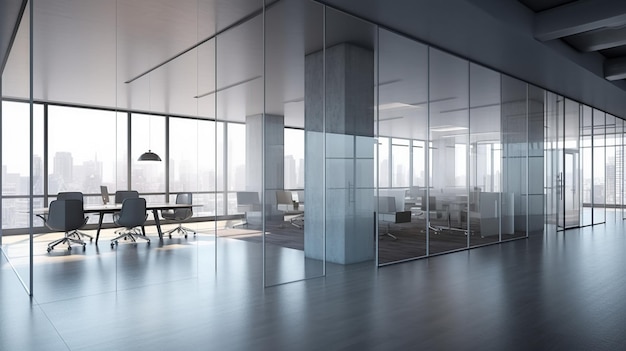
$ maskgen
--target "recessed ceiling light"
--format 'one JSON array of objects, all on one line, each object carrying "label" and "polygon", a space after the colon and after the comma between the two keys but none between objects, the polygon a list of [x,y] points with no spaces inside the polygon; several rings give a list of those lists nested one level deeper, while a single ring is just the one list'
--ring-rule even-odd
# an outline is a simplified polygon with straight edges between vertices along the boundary
[{"label": "recessed ceiling light", "polygon": [[436,127],[431,127],[430,130],[434,132],[445,132],[454,131],[467,130],[467,128],[466,127],[458,126],[447,125],[444,125]]},{"label": "recessed ceiling light", "polygon": [[390,103],[382,104],[378,105],[379,112],[380,111],[396,109],[417,108],[421,108],[421,106],[410,104],[398,102],[394,102]]}]

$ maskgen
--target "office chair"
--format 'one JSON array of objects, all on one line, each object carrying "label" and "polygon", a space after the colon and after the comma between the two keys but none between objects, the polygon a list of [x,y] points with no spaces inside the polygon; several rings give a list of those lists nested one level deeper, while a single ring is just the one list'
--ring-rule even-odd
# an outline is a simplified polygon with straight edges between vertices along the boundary
[{"label": "office chair", "polygon": [[233,228],[244,225],[248,226],[249,214],[254,212],[261,213],[262,207],[259,198],[258,192],[247,191],[247,192],[236,192],[237,204],[237,212],[244,212],[244,222],[234,225]]},{"label": "office chair", "polygon": [[76,239],[72,236],[72,232],[83,226],[87,220],[84,216],[83,204],[82,201],[74,199],[70,199],[66,200],[55,200],[50,203],[47,217],[39,216],[44,220],[44,224],[50,229],[54,231],[61,231],[65,232],[64,237],[56,240],[48,244],[47,252],[52,251],[57,244],[67,243],[68,247],[68,251],[71,251],[71,244],[79,244],[83,246],[84,251],[86,244],[81,238]]},{"label": "office chair", "polygon": [[293,195],[291,191],[287,191],[277,190],[276,195],[277,210],[282,211],[284,216],[292,216],[289,220],[290,224],[300,229],[304,228],[303,227],[303,218],[304,214],[303,207],[300,206],[299,202],[293,199]]},{"label": "office chair", "polygon": [[[115,224],[126,228],[120,232],[121,234],[111,240],[111,248],[114,248],[118,243],[119,239],[130,240],[134,242],[139,238],[146,240],[149,245],[150,239],[145,234],[144,224],[147,218],[146,207],[146,200],[143,198],[131,198],[133,197],[124,199],[120,212],[113,215]],[[138,227],[142,228],[139,231]]]},{"label": "office chair", "polygon": [[[193,213],[192,208],[177,208],[175,209],[161,210],[161,216],[165,219],[170,221],[174,221],[181,222],[192,217]],[[192,229],[182,226],[182,222],[177,227],[170,230],[166,231],[170,238],[172,237],[172,233],[176,231],[184,235],[186,239],[188,236],[188,232],[193,232],[194,236],[196,235],[196,231]],[[176,204],[192,204],[192,193],[179,193],[176,197]]]},{"label": "office chair", "polygon": [[[66,200],[71,199],[80,200],[82,204],[83,202],[83,193],[81,192],[59,192],[57,195],[57,200]],[[88,237],[92,243],[94,237],[90,235],[82,232],[78,230],[73,230],[69,235],[77,238],[82,240],[84,237]],[[88,217],[85,223],[86,224]]]},{"label": "office chair", "polygon": [[395,222],[395,211],[396,213],[395,199],[392,197],[386,196],[377,197],[378,207],[378,217],[380,221],[386,223],[385,233],[380,233],[379,236],[388,236],[397,241],[397,236],[391,233],[390,232],[390,223]]},{"label": "office chair", "polygon": [[[115,200],[115,204],[122,204],[125,199],[128,198],[139,198],[139,194],[137,191],[131,190],[120,190],[116,191],[114,196]],[[114,220],[116,216],[119,216],[119,212],[114,212],[112,215]],[[124,230],[118,230],[114,232],[117,234]]]},{"label": "office chair", "polygon": [[125,199],[128,198],[139,198],[139,194],[137,191],[131,190],[119,190],[115,192],[115,203],[118,204],[122,204]]}]

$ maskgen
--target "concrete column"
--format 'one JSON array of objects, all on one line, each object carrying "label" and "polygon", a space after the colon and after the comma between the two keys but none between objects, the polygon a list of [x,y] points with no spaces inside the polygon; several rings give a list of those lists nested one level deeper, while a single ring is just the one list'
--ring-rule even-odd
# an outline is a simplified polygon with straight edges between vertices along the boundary
[{"label": "concrete column", "polygon": [[[325,53],[318,52],[307,55],[305,63],[305,254],[307,258],[321,259],[325,256],[328,262],[348,264],[370,260],[374,258],[374,119],[374,56],[372,51],[350,44],[344,43],[326,49]],[[324,95],[324,75],[326,78]]]}]

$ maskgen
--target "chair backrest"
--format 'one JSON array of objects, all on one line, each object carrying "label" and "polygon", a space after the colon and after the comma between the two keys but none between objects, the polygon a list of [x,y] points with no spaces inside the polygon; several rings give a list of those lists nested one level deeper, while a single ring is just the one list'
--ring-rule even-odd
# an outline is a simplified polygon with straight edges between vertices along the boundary
[{"label": "chair backrest", "polygon": [[57,200],[64,200],[73,199],[83,201],[83,193],[81,192],[59,192],[57,195]]},{"label": "chair backrest", "polygon": [[127,228],[131,228],[143,225],[146,220],[146,200],[143,198],[131,198],[133,197],[124,199],[119,215],[116,221],[118,225],[123,226]]},{"label": "chair backrest", "polygon": [[115,203],[118,204],[123,204],[124,200],[128,198],[139,198],[139,194],[137,191],[131,190],[120,190],[115,192]]},{"label": "chair backrest", "polygon": [[237,199],[237,204],[240,205],[259,205],[260,203],[259,196],[258,192],[238,192],[236,193]]},{"label": "chair backrest", "polygon": [[396,212],[395,198],[391,196],[379,196],[378,199],[378,209],[379,213],[392,213]]},{"label": "chair backrest", "polygon": [[176,204],[192,204],[192,194],[190,193],[178,193],[176,199]]},{"label": "chair backrest", "polygon": [[[175,217],[179,219],[185,219],[190,218],[193,214],[192,208],[178,208],[174,210],[175,216]],[[192,204],[192,194],[190,193],[178,193],[176,199],[176,204]]]},{"label": "chair backrest", "polygon": [[[304,191],[296,191],[296,195],[298,203],[303,204],[304,204],[305,200],[305,198]],[[293,193],[292,194],[293,196]]]},{"label": "chair backrest", "polygon": [[[436,211],[437,209],[437,201],[435,196],[429,196],[428,199],[428,210],[431,211]],[[422,196],[422,197],[420,209],[423,211],[427,211],[426,199],[426,195]]]},{"label": "chair backrest", "polygon": [[276,193],[276,200],[277,204],[293,205],[293,197],[291,192],[287,191],[277,190]]},{"label": "chair backrest", "polygon": [[50,203],[47,219],[45,223],[47,227],[53,230],[63,231],[67,232],[82,227],[85,221],[84,215],[83,204],[82,200],[72,199],[68,199],[66,200],[55,200]]}]

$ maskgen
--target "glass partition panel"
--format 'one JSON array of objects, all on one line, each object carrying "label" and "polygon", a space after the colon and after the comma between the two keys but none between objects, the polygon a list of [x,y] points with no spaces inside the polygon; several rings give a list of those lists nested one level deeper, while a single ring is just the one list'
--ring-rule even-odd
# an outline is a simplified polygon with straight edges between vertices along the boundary
[{"label": "glass partition panel", "polygon": [[502,150],[501,131],[501,99],[500,74],[489,69],[470,63],[470,183],[468,215],[470,230],[470,245],[473,246],[491,243],[499,241],[499,233],[497,229],[500,217],[494,207],[499,181],[502,175],[501,163],[497,161]]},{"label": "glass partition panel", "polygon": [[[163,160],[166,158],[165,151],[165,135],[166,117],[157,115],[133,113],[130,117],[131,135],[130,155],[131,159],[131,185],[130,190],[135,190],[143,194],[157,193],[161,194],[165,194],[166,186],[166,174],[165,161],[156,162],[139,160],[145,152],[152,152],[156,154]],[[166,201],[164,197],[160,201],[162,202]]]},{"label": "glass partition panel", "polygon": [[595,109],[593,111],[593,149],[592,147],[593,156],[593,224],[605,223],[606,219],[605,215],[606,201],[606,159],[605,144],[606,128],[605,113]]},{"label": "glass partition panel", "polygon": [[[223,159],[218,151],[216,170],[218,174],[217,190],[226,192],[218,197],[217,209],[224,208],[226,217],[222,225],[217,226],[216,274],[226,274],[231,278],[241,279],[242,284],[261,287],[263,274],[264,225],[263,214],[268,211],[267,198],[264,191],[264,163],[265,151],[263,147],[264,135],[264,92],[265,78],[263,52],[264,54],[264,19],[262,14],[248,19],[218,35],[215,42],[215,84],[214,89],[199,92],[199,101],[215,101],[215,117],[218,123],[223,123],[223,129],[216,132],[223,134]],[[216,18],[229,15],[224,8],[218,7]],[[250,3],[257,9],[261,9],[263,0]],[[276,166],[267,168],[277,172]],[[219,178],[219,173],[223,171],[223,179]],[[202,19],[209,22],[215,19]]]},{"label": "glass partition panel", "polygon": [[431,48],[429,52],[429,139],[431,143],[431,161],[432,165],[429,169],[432,180],[428,190],[429,255],[468,247],[468,218],[467,214],[469,201],[468,196],[469,175],[468,168],[469,134],[469,62]]},{"label": "glass partition panel", "polygon": [[544,114],[546,103],[546,92],[542,89],[528,84],[528,198],[527,202],[528,216],[528,234],[541,234],[543,231],[543,219],[545,211],[544,202],[544,174],[546,171],[544,167],[545,130],[544,125]]},{"label": "glass partition panel", "polygon": [[502,113],[501,117],[502,143],[502,189],[499,193],[498,206],[501,214],[500,223],[501,241],[526,236],[527,230],[528,160],[528,117],[527,84],[517,79],[502,75]]},{"label": "glass partition panel", "polygon": [[582,201],[581,222],[581,226],[593,225],[593,215],[592,211],[593,207],[593,194],[594,190],[593,183],[593,174],[594,170],[593,155],[593,110],[590,106],[583,105],[581,108],[580,125],[581,129],[580,136],[580,161],[582,174],[581,185]]},{"label": "glass partition panel", "polygon": [[[196,156],[201,153],[199,140],[207,137],[200,134],[214,131],[197,121],[198,71],[197,67],[198,53],[196,48],[172,58],[157,66],[144,62],[145,67],[138,71],[144,73],[131,79],[123,77],[124,86],[118,89],[118,106],[131,109],[127,114],[128,132],[119,139],[126,138],[129,143],[125,159],[130,168],[127,172],[128,181],[123,189],[119,183],[113,190],[135,190],[145,201],[146,209],[137,215],[127,208],[133,203],[123,199],[122,210],[114,215],[116,230],[110,230],[101,246],[109,246],[117,258],[117,289],[128,289],[197,277],[199,264],[198,243],[201,235],[197,223],[191,223],[195,207],[170,209],[167,204],[195,204],[203,198],[194,195],[201,190],[199,178],[201,167],[207,167]],[[135,7],[120,3],[118,7],[118,26],[127,30],[150,46],[150,38],[144,34],[163,24],[161,15],[166,18],[171,15],[165,8],[155,9],[155,14],[139,24],[130,22],[135,20],[139,11],[146,11],[141,6]],[[196,39],[197,31],[194,22],[180,28],[175,39]],[[126,48],[125,37],[119,41],[120,51],[140,57],[143,53],[135,48]],[[180,8],[180,17],[185,18],[196,17],[192,10]],[[185,115],[195,119],[171,118],[171,114]],[[123,70],[126,57],[119,57]],[[190,197],[178,196],[190,191]],[[152,60],[164,53],[153,54]],[[144,220],[144,226],[134,225]]]},{"label": "glass partition panel", "polygon": [[[35,168],[31,179],[30,161],[41,164],[42,157],[41,150],[34,150],[38,155],[37,159],[30,152],[31,130],[35,137],[35,131],[31,129],[31,107],[29,103],[31,86],[31,74],[30,45],[32,41],[30,26],[30,2],[26,7],[14,39],[10,53],[1,72],[0,91],[0,130],[1,134],[0,147],[0,158],[2,169],[0,180],[2,190],[0,208],[2,214],[0,232],[0,254],[5,256],[19,277],[26,290],[30,293],[34,291],[31,274],[33,267],[30,260],[32,254],[31,245],[34,247],[31,227],[31,218],[34,226],[42,226],[41,222],[35,219],[31,212],[31,193],[36,191]],[[32,202],[33,208],[43,206],[40,201]],[[33,108],[33,118],[37,118],[36,104]],[[29,187],[32,178],[33,188]],[[4,258],[0,257],[3,263]]]},{"label": "glass partition panel", "polygon": [[391,164],[390,160],[391,148],[390,144],[391,140],[390,137],[378,136],[377,141],[377,151],[375,154],[376,163],[378,167],[378,170],[375,175],[375,179],[377,180],[377,184],[379,188],[389,188],[391,183]]},{"label": "glass partition panel", "polygon": [[555,234],[558,228],[559,220],[559,211],[561,198],[560,177],[560,163],[562,159],[559,149],[559,135],[561,135],[559,128],[562,124],[562,114],[559,113],[560,109],[560,97],[546,90],[545,95],[545,118],[544,127],[545,131],[544,152],[544,159],[545,171],[544,175],[545,193],[545,224],[544,228],[546,233]]},{"label": "glass partition panel", "polygon": [[384,264],[419,257],[426,256],[426,200],[427,202],[425,177],[426,165],[426,147],[428,119],[427,107],[428,95],[428,51],[426,46],[385,30],[379,29],[378,40],[378,116],[377,120],[378,140],[378,201],[376,201],[378,226],[378,264]]},{"label": "glass partition panel", "polygon": [[[308,66],[305,78],[305,88],[311,88],[316,97],[321,92],[324,99],[323,104],[318,100],[315,106],[305,101],[307,130],[312,138],[310,145],[307,138],[307,157],[321,149],[326,150],[320,159],[318,155],[315,162],[322,162],[320,169],[324,170],[324,177],[314,180],[311,188],[309,182],[312,177],[306,176],[306,197],[311,191],[324,194],[320,217],[325,219],[322,227],[316,226],[310,229],[326,235],[317,237],[326,239],[310,251],[313,257],[325,257],[327,264],[327,273],[335,269],[343,270],[349,265],[363,264],[369,265],[374,263],[376,251],[374,189],[374,161],[375,141],[374,137],[375,81],[375,62],[376,26],[329,8],[325,8],[325,42],[324,50],[307,55]],[[308,74],[323,77],[323,81],[318,79],[307,81]],[[307,221],[304,230],[309,230]]]},{"label": "glass partition panel", "polygon": [[580,226],[581,209],[580,178],[581,178],[580,155],[579,140],[580,142],[580,104],[569,99],[565,99],[564,151],[563,194],[564,201],[563,206],[565,218],[564,223],[565,228],[574,228]]},{"label": "glass partition panel", "polygon": [[616,188],[616,122],[615,117],[607,113],[605,116],[605,161],[606,159],[605,168],[605,202],[607,219],[613,221],[615,220],[615,211],[617,195]]},{"label": "glass partition panel", "polygon": [[[26,102],[2,101],[2,113],[2,229],[0,233],[0,242],[3,252],[21,279],[27,290],[35,289],[30,284],[31,272],[30,260],[31,254],[36,258],[32,263],[41,263],[47,255],[46,246],[47,242],[56,239],[50,236],[41,236],[32,237],[30,233],[40,233],[44,231],[43,222],[35,214],[40,213],[44,206],[42,194],[43,188],[43,105],[33,104],[33,117],[31,125],[31,105]],[[32,130],[33,136],[32,177],[31,172],[30,134]],[[35,213],[31,214],[30,208],[31,200]],[[33,275],[33,285],[36,285],[37,275]],[[3,92],[11,91],[7,86]],[[29,187],[32,179],[33,187]],[[33,195],[40,195],[31,197],[31,188]]]},{"label": "glass partition panel", "polygon": [[615,131],[614,135],[615,151],[615,216],[617,220],[622,218],[623,204],[623,134],[623,119],[615,117]]},{"label": "glass partition panel", "polygon": [[323,54],[323,6],[312,2],[287,0],[272,6],[266,13],[265,54],[265,108],[264,125],[265,179],[264,183],[265,199],[265,286],[322,276],[325,272],[324,260],[323,203],[323,188],[318,187],[318,182],[323,180],[323,167],[319,162],[324,153],[319,126],[323,124],[323,95],[316,84],[323,81],[323,68],[317,60]]}]

